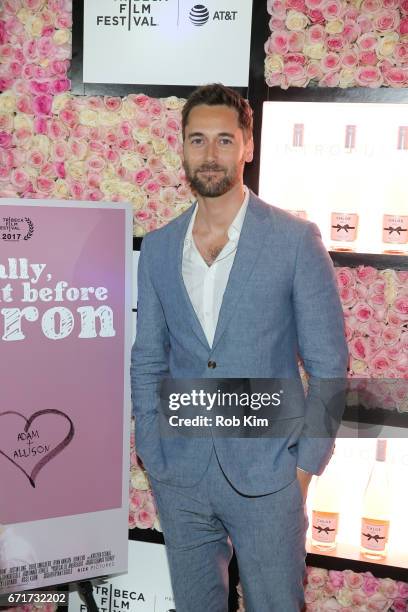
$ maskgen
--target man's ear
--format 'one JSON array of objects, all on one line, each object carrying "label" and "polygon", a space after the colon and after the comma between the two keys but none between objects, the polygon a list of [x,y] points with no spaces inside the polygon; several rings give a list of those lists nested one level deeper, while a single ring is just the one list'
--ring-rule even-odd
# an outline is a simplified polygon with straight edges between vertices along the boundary
[{"label": "man's ear", "polygon": [[251,135],[251,137],[245,144],[245,149],[244,158],[246,163],[250,163],[253,159],[254,149],[254,145],[253,138]]}]

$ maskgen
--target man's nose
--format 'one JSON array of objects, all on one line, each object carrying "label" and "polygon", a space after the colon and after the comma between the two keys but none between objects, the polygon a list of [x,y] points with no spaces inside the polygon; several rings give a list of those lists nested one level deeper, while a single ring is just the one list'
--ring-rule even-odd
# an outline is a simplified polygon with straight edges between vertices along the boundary
[{"label": "man's nose", "polygon": [[206,157],[207,161],[213,161],[215,160],[217,156],[217,152],[216,143],[215,141],[211,141],[207,143],[206,152]]}]

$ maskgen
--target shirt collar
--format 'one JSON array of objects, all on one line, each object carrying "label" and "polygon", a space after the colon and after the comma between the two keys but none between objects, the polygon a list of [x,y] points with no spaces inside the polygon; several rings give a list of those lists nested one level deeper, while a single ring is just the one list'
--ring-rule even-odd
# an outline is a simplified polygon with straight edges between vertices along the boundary
[{"label": "shirt collar", "polygon": [[[231,224],[228,229],[228,236],[229,240],[233,240],[238,241],[242,228],[249,200],[249,190],[244,184],[244,190],[245,194],[244,199],[241,206]],[[198,209],[198,204],[196,201],[195,206],[185,237],[184,244],[190,244],[192,240],[192,231],[194,223]]]}]

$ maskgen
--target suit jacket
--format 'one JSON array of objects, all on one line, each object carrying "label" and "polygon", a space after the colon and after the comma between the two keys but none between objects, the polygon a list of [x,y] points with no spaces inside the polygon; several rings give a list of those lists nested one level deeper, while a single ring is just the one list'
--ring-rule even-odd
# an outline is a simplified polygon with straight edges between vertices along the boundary
[{"label": "suit jacket", "polygon": [[[225,475],[237,490],[248,495],[260,495],[279,490],[295,478],[297,466],[316,475],[322,473],[332,453],[334,437],[314,437],[308,434],[316,423],[323,423],[327,417],[329,397],[321,390],[324,379],[344,379],[346,372],[348,353],[344,333],[344,321],[332,263],[315,224],[299,219],[280,209],[265,203],[251,193],[234,261],[224,295],[212,348],[210,347],[189,298],[182,276],[182,259],[184,240],[193,207],[162,228],[147,234],[142,243],[138,272],[138,312],[136,340],[132,352],[131,376],[133,405],[136,423],[136,448],[148,472],[159,481],[189,487],[200,480],[208,464],[213,444]],[[299,414],[290,435],[282,438],[183,437],[172,438],[160,436],[160,408],[159,393],[162,380],[167,377],[179,379],[246,378],[281,378],[299,381],[298,354],[302,358],[309,377],[309,390],[306,400],[300,401]],[[215,362],[216,367],[209,367],[209,362]]]}]

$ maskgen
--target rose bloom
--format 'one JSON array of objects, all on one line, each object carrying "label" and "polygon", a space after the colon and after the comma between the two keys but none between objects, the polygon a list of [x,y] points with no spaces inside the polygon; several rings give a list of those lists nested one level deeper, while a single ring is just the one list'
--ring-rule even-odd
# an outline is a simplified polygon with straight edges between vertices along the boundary
[{"label": "rose bloom", "polygon": [[362,574],[354,572],[351,570],[344,570],[345,585],[352,589],[358,589],[363,583],[363,579],[364,581]]},{"label": "rose bloom", "polygon": [[377,36],[371,33],[365,33],[360,36],[357,41],[357,45],[359,46],[361,50],[366,51],[371,51],[375,50],[378,42],[378,40]]},{"label": "rose bloom", "polygon": [[349,268],[344,267],[342,268],[336,268],[336,275],[337,283],[339,287],[349,287],[355,285],[355,280],[353,270]]},{"label": "rose bloom", "polygon": [[285,23],[288,30],[300,31],[305,29],[309,23],[309,21],[306,15],[300,12],[292,10],[290,10],[287,14]]},{"label": "rose bloom", "polygon": [[329,0],[325,4],[322,11],[324,16],[327,20],[332,20],[337,19],[341,16],[342,8],[341,3],[337,0]]},{"label": "rose bloom", "polygon": [[286,0],[286,7],[289,9],[293,9],[299,12],[304,12],[306,8],[305,1],[306,0]]},{"label": "rose bloom", "polygon": [[380,71],[377,67],[373,66],[374,67],[360,67],[356,69],[356,73],[355,78],[358,85],[367,87],[374,88],[381,86],[383,79],[382,75]]},{"label": "rose bloom", "polygon": [[349,350],[351,355],[356,359],[361,360],[365,360],[367,357],[369,352],[366,338],[358,337],[351,340],[349,344]]},{"label": "rose bloom", "polygon": [[378,63],[378,58],[375,52],[373,51],[362,51],[364,52],[360,52],[358,59],[360,64],[363,65],[369,65],[374,66]]},{"label": "rose bloom", "polygon": [[305,42],[305,32],[300,32],[293,31],[289,33],[288,46],[289,52],[294,53],[300,53],[303,49]]},{"label": "rose bloom", "polygon": [[404,87],[406,85],[408,74],[403,68],[391,67],[386,66],[383,71],[383,75],[385,83],[393,87],[398,88]]},{"label": "rose bloom", "polygon": [[311,44],[323,42],[325,41],[326,37],[325,29],[322,26],[317,24],[310,27],[307,31],[307,39]]},{"label": "rose bloom", "polygon": [[342,65],[346,67],[347,68],[353,68],[357,65],[358,61],[358,58],[356,54],[352,51],[347,51],[349,52],[344,53],[342,57]]},{"label": "rose bloom", "polygon": [[329,571],[329,583],[336,588],[342,588],[344,584],[344,574],[342,571],[330,570]]},{"label": "rose bloom", "polygon": [[269,53],[276,53],[284,55],[288,52],[289,37],[287,31],[281,30],[283,31],[279,31],[273,32],[269,40],[269,46],[268,44]]},{"label": "rose bloom", "polygon": [[400,34],[403,35],[404,35],[408,34],[408,18],[405,18],[400,21],[399,30]]},{"label": "rose bloom", "polygon": [[327,72],[339,69],[341,57],[335,53],[328,53],[321,61],[321,65],[323,72]]},{"label": "rose bloom", "polygon": [[377,279],[378,275],[378,271],[374,267],[368,266],[358,266],[356,270],[357,279],[361,282],[366,285],[371,285]]},{"label": "rose bloom", "polygon": [[394,10],[384,10],[375,16],[373,23],[375,29],[381,32],[394,31],[399,24],[400,19],[398,11]]},{"label": "rose bloom", "polygon": [[317,9],[313,9],[308,11],[308,13],[307,13],[311,23],[315,24],[324,25],[325,21],[322,11]]},{"label": "rose bloom", "polygon": [[391,365],[388,357],[385,352],[381,351],[377,353],[369,363],[370,367],[375,374],[382,374],[386,373],[389,369]]},{"label": "rose bloom", "polygon": [[333,35],[328,37],[326,43],[329,50],[334,52],[338,52],[343,50],[346,44],[346,40],[344,36],[340,34],[336,35]]},{"label": "rose bloom", "polygon": [[360,8],[361,12],[366,13],[375,13],[381,9],[382,7],[380,0],[363,0],[363,1]]}]

